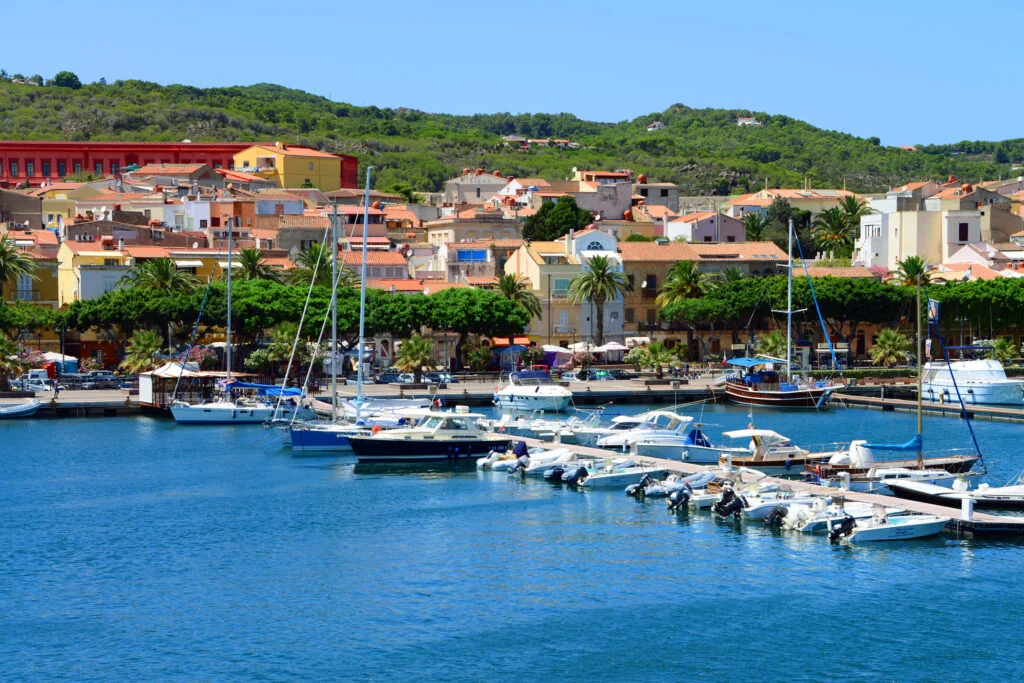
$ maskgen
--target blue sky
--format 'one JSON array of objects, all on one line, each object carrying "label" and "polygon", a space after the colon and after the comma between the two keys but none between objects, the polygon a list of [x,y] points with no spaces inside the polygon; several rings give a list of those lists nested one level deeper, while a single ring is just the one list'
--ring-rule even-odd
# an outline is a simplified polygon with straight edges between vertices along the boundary
[{"label": "blue sky", "polygon": [[0,26],[5,27],[0,69],[45,77],[67,68],[86,81],[136,78],[158,82],[213,86],[274,82],[352,103],[460,114],[506,112],[571,112],[585,119],[614,122],[661,111],[676,102],[695,107],[741,108],[793,116],[823,128],[880,138],[890,145],[1024,137],[1019,118],[1023,90],[1015,73],[1024,3],[998,0],[981,5],[947,2],[728,1],[724,2],[564,0],[501,2],[322,2],[220,1],[186,4],[142,2],[4,2],[0,3]]}]

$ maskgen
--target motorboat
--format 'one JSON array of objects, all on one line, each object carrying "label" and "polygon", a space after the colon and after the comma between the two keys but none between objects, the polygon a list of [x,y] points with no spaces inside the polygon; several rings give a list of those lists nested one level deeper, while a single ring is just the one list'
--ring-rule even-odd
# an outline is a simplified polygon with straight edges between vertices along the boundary
[{"label": "motorboat", "polygon": [[693,421],[692,417],[678,414],[668,410],[651,410],[637,417],[639,421],[627,429],[619,428],[597,440],[597,446],[603,448],[620,448],[624,450],[641,440],[648,440],[675,436],[684,437],[687,425]]},{"label": "motorboat", "polygon": [[498,388],[493,397],[494,406],[518,410],[538,410],[552,412],[563,412],[569,405],[572,399],[572,391],[554,382],[548,372],[532,370],[509,373],[507,384]]},{"label": "motorboat", "polygon": [[688,488],[691,494],[697,490],[702,489],[714,480],[716,475],[709,471],[683,476],[676,474],[669,474],[663,479],[657,479],[650,475],[642,478],[637,484],[626,487],[626,494],[636,497],[649,497],[653,498],[666,497],[677,491]]},{"label": "motorboat", "polygon": [[595,462],[593,467],[589,469],[585,478],[580,482],[581,486],[588,489],[605,488],[617,488],[622,489],[628,486],[639,483],[644,476],[661,477],[668,471],[655,467],[651,461],[634,461],[628,458],[607,460],[599,460]]},{"label": "motorboat", "polygon": [[[802,472],[805,466],[820,463],[826,460],[830,454],[814,453],[797,446],[788,438],[771,430],[750,428],[722,433],[725,438],[736,443],[749,439],[748,447],[740,453],[733,447],[719,449],[719,463],[729,461],[735,466],[755,468],[768,474],[781,475],[794,475]],[[713,451],[696,451],[702,455]],[[689,450],[683,456],[690,455]]]},{"label": "motorboat", "polygon": [[0,419],[14,419],[34,416],[41,406],[41,402],[37,400],[29,400],[31,401],[18,403],[0,404]]},{"label": "motorboat", "polygon": [[935,403],[958,403],[957,388],[964,403],[971,405],[1021,405],[1024,400],[1024,381],[1017,379],[1008,379],[1001,362],[990,359],[972,359],[950,362],[929,362],[924,365],[922,379],[922,399]]},{"label": "motorboat", "polygon": [[463,406],[458,406],[456,411],[427,410],[420,413],[418,422],[415,426],[382,431],[368,435],[350,435],[348,439],[354,453],[360,462],[451,462],[466,461],[473,462],[484,454],[510,446],[513,439],[509,436],[482,431],[477,422],[483,415],[471,413]]},{"label": "motorboat", "polygon": [[[702,424],[694,424],[692,428],[684,435],[677,457],[684,461],[700,464],[717,464],[723,456],[742,458],[749,455],[751,451],[749,447],[742,447],[737,444],[714,446],[704,432]],[[642,441],[637,444],[636,451],[638,455],[654,456],[655,446]],[[741,440],[748,437],[739,435],[736,440]],[[780,437],[783,441],[788,442],[784,437]],[[765,434],[769,434],[768,430],[763,430]]]},{"label": "motorboat", "polygon": [[965,479],[959,477],[951,489],[915,481],[893,481],[888,484],[894,495],[900,498],[930,503],[950,507],[962,508],[965,501],[971,501],[974,507],[985,509],[1006,509],[1019,510],[1024,509],[1024,483],[1021,474],[1005,486],[991,486],[984,482],[972,490]]},{"label": "motorboat", "polygon": [[[810,506],[802,505],[793,505],[780,514],[764,518],[767,525],[772,523],[785,529],[806,533],[825,533],[828,529],[829,524],[845,517],[851,517],[855,520],[863,520],[871,518],[874,513],[874,505],[870,503],[843,500],[830,497],[817,497]],[[907,511],[888,506],[885,510],[890,517],[905,513]]]},{"label": "motorboat", "polygon": [[[694,423],[683,433],[673,433],[641,438],[632,444],[632,452],[639,456],[653,457],[665,459],[684,460],[695,462],[717,463],[722,451],[714,447],[703,431],[703,424]],[[703,451],[715,451],[711,457],[703,458]],[[743,449],[735,449],[737,455],[743,456]],[[700,459],[692,459],[695,455]]]},{"label": "motorboat", "polygon": [[875,504],[872,518],[857,520],[849,515],[837,521],[828,521],[829,541],[834,542],[845,541],[852,544],[857,543],[909,540],[929,537],[939,534],[949,522],[949,518],[932,515],[912,514],[890,517],[882,506]]},{"label": "motorboat", "polygon": [[171,405],[170,410],[176,424],[263,424],[273,419],[275,409],[273,405],[247,397],[237,397],[232,399],[229,389],[221,400],[193,404],[176,399]]}]

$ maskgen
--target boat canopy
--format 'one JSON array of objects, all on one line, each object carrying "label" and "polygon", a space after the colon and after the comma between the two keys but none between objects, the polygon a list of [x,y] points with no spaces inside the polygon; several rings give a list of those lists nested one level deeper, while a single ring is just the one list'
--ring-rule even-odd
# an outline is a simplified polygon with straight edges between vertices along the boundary
[{"label": "boat canopy", "polygon": [[870,450],[886,451],[917,452],[922,450],[923,440],[921,434],[917,434],[909,441],[902,444],[872,444],[864,443],[863,447]]},{"label": "boat canopy", "polygon": [[766,357],[737,357],[726,360],[727,365],[747,368],[751,368],[769,364],[784,366],[786,360]]},{"label": "boat canopy", "polygon": [[553,381],[549,372],[525,370],[510,374],[510,376],[513,381],[536,380],[540,381],[553,382]]},{"label": "boat canopy", "polygon": [[246,382],[234,381],[228,385],[230,389],[256,389],[258,395],[273,396],[302,396],[302,389],[298,387],[287,387],[282,389],[280,386]]},{"label": "boat canopy", "polygon": [[786,438],[772,430],[756,429],[744,429],[724,432],[723,436],[732,439],[738,439],[758,437],[770,439],[776,439],[783,440]]}]

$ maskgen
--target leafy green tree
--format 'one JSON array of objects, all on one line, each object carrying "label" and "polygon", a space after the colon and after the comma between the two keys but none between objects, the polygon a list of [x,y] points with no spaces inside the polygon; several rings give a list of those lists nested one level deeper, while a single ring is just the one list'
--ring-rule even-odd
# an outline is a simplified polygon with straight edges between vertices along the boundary
[{"label": "leafy green tree", "polygon": [[274,282],[281,282],[282,272],[280,268],[269,264],[263,254],[262,250],[254,248],[247,248],[241,250],[238,256],[237,266],[232,274],[234,280],[266,280]]},{"label": "leafy green tree", "polygon": [[1019,357],[1018,351],[1010,340],[1004,337],[1000,337],[992,342],[991,358],[1004,364],[1008,364]]},{"label": "leafy green tree", "polygon": [[498,280],[497,291],[507,298],[517,302],[536,319],[542,320],[542,307],[538,297],[529,289],[529,280],[514,274],[505,273]]},{"label": "leafy green tree", "polygon": [[3,337],[0,337],[0,385],[8,389],[10,378],[19,376],[25,370],[25,365],[20,356],[20,346],[14,342]]},{"label": "leafy green tree", "polygon": [[768,226],[768,222],[763,214],[757,212],[745,214],[744,219],[746,238],[747,241],[762,241],[765,237]]},{"label": "leafy green tree", "polygon": [[121,285],[148,292],[189,292],[195,289],[199,283],[197,278],[188,272],[178,269],[173,260],[167,257],[161,257],[150,260],[139,262],[121,279]]},{"label": "leafy green tree", "polygon": [[5,283],[16,284],[20,278],[27,275],[35,279],[34,272],[36,268],[36,262],[30,257],[19,249],[15,241],[7,233],[0,237],[0,298],[1,300]]},{"label": "leafy green tree", "polygon": [[904,360],[911,349],[911,343],[909,339],[897,330],[887,328],[880,331],[878,336],[870,351],[873,364],[890,366]]},{"label": "leafy green tree", "polygon": [[399,349],[395,364],[395,367],[403,372],[414,372],[414,383],[421,383],[423,367],[432,365],[432,350],[433,342],[429,339],[419,335],[415,335],[403,342]]},{"label": "leafy green tree", "polygon": [[623,357],[623,362],[633,365],[638,372],[643,368],[651,367],[650,359],[646,347],[642,346],[635,346],[626,353]]},{"label": "leafy green tree", "polygon": [[579,230],[584,228],[593,221],[592,213],[577,206],[575,198],[570,195],[562,195],[554,202],[545,202],[536,213],[526,218],[522,230],[523,239],[534,241],[553,241],[569,233],[570,230]]},{"label": "leafy green tree", "polygon": [[578,303],[585,301],[591,301],[596,309],[596,342],[598,346],[603,345],[604,324],[603,315],[605,303],[625,294],[629,289],[628,279],[624,273],[615,269],[614,264],[607,256],[595,255],[586,261],[583,270],[570,281],[568,291],[571,302]]},{"label": "leafy green tree", "polygon": [[775,358],[781,358],[785,355],[787,343],[785,335],[778,331],[772,331],[759,339],[757,343],[757,350],[759,354]]},{"label": "leafy green tree", "polygon": [[420,318],[421,324],[428,324],[432,329],[459,333],[454,355],[461,363],[464,348],[470,334],[486,336],[511,336],[521,332],[529,323],[531,316],[520,304],[492,291],[467,288],[448,288],[426,297],[427,304]]},{"label": "leafy green tree", "polygon": [[163,347],[163,340],[159,334],[151,330],[140,330],[133,334],[128,344],[126,355],[119,368],[128,374],[135,374],[152,369],[157,365],[159,356]]},{"label": "leafy green tree", "polygon": [[843,215],[851,232],[856,236],[859,236],[860,220],[861,217],[874,213],[874,210],[863,200],[853,195],[846,195],[840,201],[839,208]]},{"label": "leafy green tree", "polygon": [[678,301],[682,299],[696,297],[704,293],[708,285],[709,281],[707,274],[700,272],[696,263],[689,261],[678,261],[673,265],[659,291],[656,302],[659,306],[665,306]]},{"label": "leafy green tree", "polygon": [[625,242],[652,242],[656,241],[656,238],[647,236],[639,233],[633,233],[626,237]]},{"label": "leafy green tree", "polygon": [[469,344],[463,349],[462,356],[462,364],[469,367],[476,372],[483,371],[491,361],[492,352],[489,346]]},{"label": "leafy green tree", "polygon": [[82,84],[77,75],[69,71],[61,71],[56,74],[53,79],[53,85],[66,88],[74,89],[78,89],[82,87]]},{"label": "leafy green tree", "polygon": [[923,257],[916,256],[909,256],[896,263],[897,267],[896,276],[900,284],[907,286],[915,286],[919,280],[922,285],[927,285],[930,281],[928,271],[932,268]]},{"label": "leafy green tree", "polygon": [[61,314],[50,307],[19,301],[13,302],[0,302],[0,329],[17,339],[41,330],[55,329]]}]

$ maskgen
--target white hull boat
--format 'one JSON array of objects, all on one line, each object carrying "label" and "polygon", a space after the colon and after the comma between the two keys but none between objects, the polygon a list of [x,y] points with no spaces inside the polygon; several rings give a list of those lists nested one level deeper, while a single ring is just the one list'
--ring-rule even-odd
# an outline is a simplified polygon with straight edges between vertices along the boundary
[{"label": "white hull boat", "polygon": [[0,405],[0,419],[13,419],[33,416],[39,409],[42,405],[37,399],[22,403]]},{"label": "white hull boat", "polygon": [[274,406],[240,400],[195,404],[191,404],[180,401],[173,403],[170,409],[175,421],[179,424],[262,424],[270,421],[274,415]]},{"label": "white hull boat", "polygon": [[986,359],[951,361],[948,368],[945,363],[931,362],[925,364],[922,377],[922,399],[931,402],[957,403],[957,387],[965,405],[1021,405],[1024,400],[1024,381],[1007,378],[1003,367],[998,361]]},{"label": "white hull boat", "polygon": [[509,374],[509,383],[496,391],[493,398],[494,405],[501,408],[530,411],[561,412],[567,409],[572,399],[572,392],[554,382],[549,373],[541,371],[522,371]]}]

